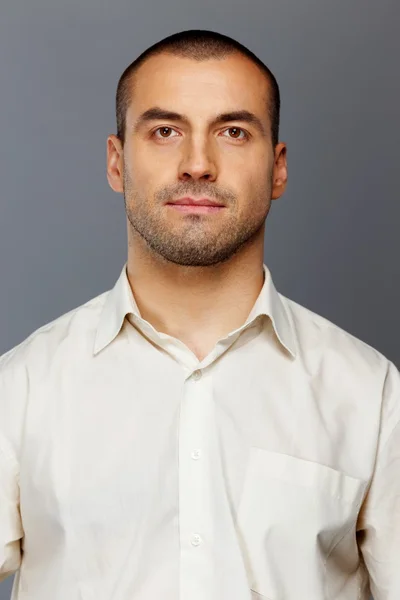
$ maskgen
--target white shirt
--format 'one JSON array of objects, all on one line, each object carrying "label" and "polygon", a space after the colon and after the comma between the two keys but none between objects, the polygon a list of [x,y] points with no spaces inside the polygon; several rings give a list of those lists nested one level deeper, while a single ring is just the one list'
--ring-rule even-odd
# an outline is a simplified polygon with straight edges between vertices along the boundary
[{"label": "white shirt", "polygon": [[376,600],[400,600],[400,374],[395,365],[376,350],[315,313],[278,293],[266,264],[264,285],[245,324],[220,341],[201,363],[182,341],[157,331],[140,316],[126,274],[126,263],[114,288],[33,332],[29,337],[0,358],[0,580],[16,571],[11,600],[367,600],[370,588]]}]

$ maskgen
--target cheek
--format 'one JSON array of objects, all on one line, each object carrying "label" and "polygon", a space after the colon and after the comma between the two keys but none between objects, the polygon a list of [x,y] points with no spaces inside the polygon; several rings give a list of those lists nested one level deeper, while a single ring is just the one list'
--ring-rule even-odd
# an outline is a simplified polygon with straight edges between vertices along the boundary
[{"label": "cheek", "polygon": [[151,182],[156,188],[163,184],[166,180],[169,183],[175,179],[177,167],[179,163],[178,153],[173,148],[159,147],[155,150],[151,145],[147,144],[138,145],[133,149],[131,161],[133,175],[137,177],[144,186],[147,182]]},{"label": "cheek", "polygon": [[128,155],[125,157],[128,163],[133,177],[137,178],[151,170],[151,161],[149,165],[149,160],[145,153],[139,144],[133,144]]},{"label": "cheek", "polygon": [[127,178],[133,191],[147,194],[147,190],[153,186],[153,179],[157,171],[141,154],[132,152],[128,155],[125,155],[124,161]]},{"label": "cheek", "polygon": [[239,172],[239,177],[241,189],[249,196],[249,202],[257,202],[260,195],[263,196],[271,190],[271,174],[268,169],[263,166],[252,165],[252,170],[247,169],[246,173],[242,173],[241,178]]},{"label": "cheek", "polygon": [[271,203],[272,188],[271,183],[271,176],[267,169],[256,169],[252,171],[242,183],[243,213],[250,219],[265,218],[265,212],[268,210]]},{"label": "cheek", "polygon": [[273,168],[267,156],[256,158],[251,164],[251,170],[249,173],[249,184],[256,190],[270,190],[272,183]]},{"label": "cheek", "polygon": [[258,146],[251,149],[245,147],[241,148],[228,149],[224,148],[224,151],[220,153],[221,167],[230,173],[235,174],[244,181],[246,180],[248,186],[258,186],[263,185],[265,188],[265,182],[270,183],[271,176],[270,176],[272,161],[272,155],[265,149]]}]

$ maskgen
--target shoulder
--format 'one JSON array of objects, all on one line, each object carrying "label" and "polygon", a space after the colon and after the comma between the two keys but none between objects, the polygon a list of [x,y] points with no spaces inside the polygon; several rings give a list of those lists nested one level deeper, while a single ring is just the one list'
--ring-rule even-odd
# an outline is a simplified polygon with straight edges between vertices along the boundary
[{"label": "shoulder", "polygon": [[109,293],[108,290],[56,318],[33,331],[22,341],[4,353],[0,357],[0,379],[15,372],[20,376],[29,366],[39,365],[41,361],[57,352],[63,347],[76,347],[94,340],[98,320],[106,298]]},{"label": "shoulder", "polygon": [[307,364],[316,368],[331,367],[335,370],[333,374],[337,377],[344,373],[353,373],[356,378],[359,374],[368,378],[374,375],[385,377],[386,372],[392,363],[385,355],[372,346],[327,318],[292,300],[283,295],[279,294],[281,300],[285,308],[295,334],[300,358]]}]

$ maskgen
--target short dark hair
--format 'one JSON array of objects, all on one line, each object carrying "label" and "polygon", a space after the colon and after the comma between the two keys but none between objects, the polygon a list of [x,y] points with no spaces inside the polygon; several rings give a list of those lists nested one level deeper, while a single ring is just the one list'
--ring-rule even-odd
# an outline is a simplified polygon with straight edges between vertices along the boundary
[{"label": "short dark hair", "polygon": [[216,32],[205,30],[188,30],[173,34],[154,44],[146,50],[127,67],[119,79],[116,95],[116,109],[117,135],[123,145],[125,140],[126,114],[130,103],[132,92],[131,83],[134,75],[140,66],[149,58],[163,53],[167,53],[200,61],[216,58],[221,59],[236,52],[247,57],[260,68],[268,79],[270,91],[268,104],[268,108],[271,124],[271,135],[273,148],[277,145],[279,137],[280,105],[280,93],[278,84],[272,72],[254,53],[237,41],[225,35]]}]

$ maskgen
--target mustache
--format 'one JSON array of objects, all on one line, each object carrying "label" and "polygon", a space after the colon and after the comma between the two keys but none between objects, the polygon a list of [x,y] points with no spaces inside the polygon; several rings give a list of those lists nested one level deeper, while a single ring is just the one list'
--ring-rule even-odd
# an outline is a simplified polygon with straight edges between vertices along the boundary
[{"label": "mustache", "polygon": [[232,202],[236,199],[236,195],[231,191],[225,188],[221,188],[206,182],[185,182],[165,187],[155,193],[156,202],[165,203],[176,197],[183,197],[193,195],[193,196],[208,197],[218,202],[225,203]]}]

